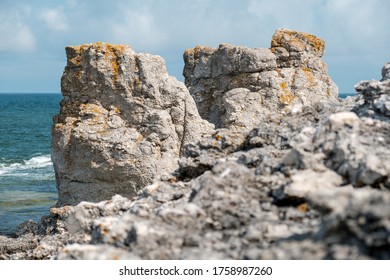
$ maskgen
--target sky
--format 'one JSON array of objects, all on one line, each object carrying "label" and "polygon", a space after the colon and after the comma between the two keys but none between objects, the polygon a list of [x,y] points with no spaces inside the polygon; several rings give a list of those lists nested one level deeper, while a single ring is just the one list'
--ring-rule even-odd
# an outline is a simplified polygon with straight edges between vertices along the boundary
[{"label": "sky", "polygon": [[95,42],[105,42],[131,45],[136,52],[146,52],[162,56],[165,60],[169,74],[183,81],[182,71],[184,65],[182,56],[185,49],[200,45],[217,47],[221,43],[229,43],[240,46],[268,48],[275,30],[279,28],[286,28],[313,34],[326,41],[326,50],[323,59],[327,63],[330,76],[336,83],[341,93],[353,93],[355,84],[362,80],[380,79],[382,66],[390,60],[390,36],[389,32],[390,20],[390,1],[377,0],[205,0],[46,0],[0,0],[0,93],[60,93],[60,80],[66,61],[64,46]]}]

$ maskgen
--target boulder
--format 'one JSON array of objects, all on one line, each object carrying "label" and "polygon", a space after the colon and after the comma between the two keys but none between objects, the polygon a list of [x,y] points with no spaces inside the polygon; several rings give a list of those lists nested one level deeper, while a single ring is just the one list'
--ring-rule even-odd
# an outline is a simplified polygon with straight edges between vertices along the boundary
[{"label": "boulder", "polygon": [[316,103],[327,101],[337,101],[338,91],[337,87],[327,74],[327,66],[321,58],[324,52],[325,46],[325,41],[309,34],[279,28],[273,36],[270,48],[252,48],[222,44],[217,48],[199,46],[185,51],[184,56],[185,65],[184,70],[185,82],[198,107],[200,115],[218,127],[233,128],[251,128],[265,122],[267,117],[275,118],[287,112],[300,112],[304,106],[311,106]]},{"label": "boulder", "polygon": [[390,124],[377,120],[365,118],[360,119],[354,112],[344,112],[331,115],[326,123],[318,129],[313,138],[312,144],[317,151],[325,154],[325,165],[339,174],[344,177],[345,181],[359,187],[369,185],[379,188],[390,188],[390,160],[390,153],[388,148],[390,144]]},{"label": "boulder", "polygon": [[110,198],[115,194],[133,196],[140,188],[152,183],[154,179],[171,172],[177,167],[177,160],[181,154],[184,144],[198,139],[212,128],[210,124],[200,118],[193,100],[185,86],[167,73],[163,59],[158,56],[142,53],[136,53],[129,46],[96,43],[66,48],[67,62],[61,81],[63,98],[60,113],[54,117],[54,124],[52,130],[52,160],[54,165],[59,196],[58,205],[75,204],[81,201],[99,201]]},{"label": "boulder", "polygon": [[382,69],[382,79],[379,81],[374,80],[368,81],[362,81],[356,85],[355,89],[359,95],[359,99],[357,105],[352,109],[360,116],[370,117],[388,122],[390,121],[390,61]]}]

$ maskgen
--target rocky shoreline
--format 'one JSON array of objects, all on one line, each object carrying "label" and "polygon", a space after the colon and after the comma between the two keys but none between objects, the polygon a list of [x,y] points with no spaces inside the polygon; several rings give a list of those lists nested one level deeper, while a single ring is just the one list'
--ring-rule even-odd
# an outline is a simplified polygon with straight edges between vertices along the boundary
[{"label": "rocky shoreline", "polygon": [[0,259],[356,259],[390,259],[390,62],[383,67],[381,81],[362,81],[356,86],[357,96],[337,99],[337,88],[327,74],[326,65],[321,59],[326,43],[313,35],[282,29],[275,32],[269,49],[252,49],[222,44],[218,48],[196,47],[185,52],[185,86],[167,74],[162,58],[146,54],[138,54],[128,47],[101,43],[67,48],[68,63],[62,79],[63,100],[60,114],[54,118],[53,135],[53,158],[60,200],[39,223],[27,222],[19,226],[14,236],[0,236]]}]

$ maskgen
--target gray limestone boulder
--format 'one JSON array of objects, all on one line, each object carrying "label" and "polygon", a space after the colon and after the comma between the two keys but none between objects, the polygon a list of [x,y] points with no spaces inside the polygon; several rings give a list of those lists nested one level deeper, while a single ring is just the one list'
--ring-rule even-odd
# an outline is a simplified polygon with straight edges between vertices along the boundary
[{"label": "gray limestone boulder", "polygon": [[233,128],[252,128],[263,123],[268,117],[278,118],[289,112],[295,113],[301,111],[304,106],[312,106],[316,103],[337,100],[338,91],[337,87],[327,74],[327,66],[321,58],[324,52],[325,46],[324,41],[310,34],[283,29],[278,29],[272,38],[271,49],[253,49],[223,44],[216,48],[198,46],[185,51],[184,56],[185,65],[184,69],[185,83],[195,100],[201,116],[213,123],[218,127]]},{"label": "gray limestone boulder", "polygon": [[355,87],[359,97],[358,102],[352,110],[360,116],[370,117],[388,122],[390,121],[390,61],[382,69],[382,79],[379,81],[374,80],[368,81],[362,81],[355,86]]},{"label": "gray limestone boulder", "polygon": [[390,141],[390,123],[364,118],[360,119],[354,112],[345,112],[331,115],[325,124],[317,130],[312,143],[316,150],[325,154],[324,162],[326,166],[344,177],[345,181],[358,187],[369,185],[379,188],[386,188],[390,189],[390,153],[389,149]]},{"label": "gray limestone boulder", "polygon": [[195,141],[212,128],[210,124],[200,118],[193,100],[185,86],[172,77],[168,76],[163,59],[158,56],[142,53],[137,54],[130,47],[123,45],[113,45],[102,43],[91,44],[66,48],[67,62],[61,82],[63,97],[60,113],[55,117],[52,132],[52,160],[54,164],[59,195],[58,205],[75,204],[83,200],[98,201],[111,198],[115,193],[131,197],[141,188],[153,182],[155,178],[173,171],[177,166],[177,160],[181,154],[184,144]]}]

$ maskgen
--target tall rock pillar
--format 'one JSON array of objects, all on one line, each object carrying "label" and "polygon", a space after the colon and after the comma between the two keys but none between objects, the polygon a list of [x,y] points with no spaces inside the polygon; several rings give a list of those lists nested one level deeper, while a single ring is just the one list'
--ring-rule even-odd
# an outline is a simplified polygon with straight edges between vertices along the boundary
[{"label": "tall rock pillar", "polygon": [[102,43],[96,43],[66,48],[67,62],[61,81],[63,98],[60,113],[54,117],[54,124],[52,130],[52,158],[54,165],[59,196],[58,205],[75,204],[83,200],[94,201],[109,199],[115,194],[133,196],[140,188],[145,186],[160,176],[172,172],[177,166],[177,160],[185,143],[197,140],[204,133],[210,130],[210,124],[200,118],[194,102],[185,86],[167,73],[163,59],[158,56],[142,53],[136,53],[127,45],[114,45]]}]

